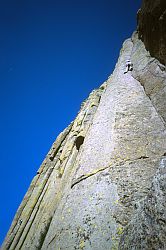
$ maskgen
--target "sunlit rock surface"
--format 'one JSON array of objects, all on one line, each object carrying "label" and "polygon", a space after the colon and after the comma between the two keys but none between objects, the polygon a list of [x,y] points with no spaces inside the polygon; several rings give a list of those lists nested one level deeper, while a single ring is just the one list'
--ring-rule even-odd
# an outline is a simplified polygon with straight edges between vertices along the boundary
[{"label": "sunlit rock surface", "polygon": [[150,189],[146,198],[141,201],[137,204],[138,208],[136,212],[131,220],[129,224],[125,229],[123,235],[122,235],[119,249],[166,249],[166,190],[166,157],[163,157],[160,162],[157,170],[152,182]]},{"label": "sunlit rock surface", "polygon": [[[57,138],[33,180],[16,214],[2,247],[2,249],[31,249],[70,250],[77,249],[94,250],[135,249],[165,249],[165,195],[164,189],[166,142],[165,122],[166,118],[165,93],[166,77],[165,66],[155,58],[152,58],[141,40],[137,39],[139,35],[135,32],[132,37],[124,42],[115,70],[105,83],[91,93],[87,100],[83,103],[77,117]],[[126,59],[131,59],[134,71],[124,74]]]},{"label": "sunlit rock surface", "polygon": [[146,51],[145,47],[141,40],[140,40],[136,37],[138,37],[137,33],[134,33],[132,37],[133,45],[134,43],[131,59],[134,65],[134,69],[132,74],[135,79],[137,79],[144,88],[146,94],[150,99],[156,110],[163,120],[166,121],[166,70],[165,66],[160,63],[156,58],[152,58],[149,53],[150,52]]}]

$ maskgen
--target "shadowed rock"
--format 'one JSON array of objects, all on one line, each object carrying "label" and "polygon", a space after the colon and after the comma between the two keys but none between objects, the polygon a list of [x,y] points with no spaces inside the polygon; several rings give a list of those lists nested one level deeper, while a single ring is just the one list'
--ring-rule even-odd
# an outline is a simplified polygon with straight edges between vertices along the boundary
[{"label": "shadowed rock", "polygon": [[144,43],[146,48],[150,53],[153,57],[155,57],[162,63],[166,65],[166,1],[164,0],[157,0],[153,1],[149,0],[143,0],[143,3],[141,8],[138,12],[138,29],[139,37]]}]

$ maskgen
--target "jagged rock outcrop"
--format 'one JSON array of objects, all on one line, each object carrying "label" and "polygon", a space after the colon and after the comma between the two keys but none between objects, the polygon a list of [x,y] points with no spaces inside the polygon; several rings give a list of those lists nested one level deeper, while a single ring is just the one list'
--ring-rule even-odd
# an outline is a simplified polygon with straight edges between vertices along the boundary
[{"label": "jagged rock outcrop", "polygon": [[138,28],[139,38],[144,42],[146,49],[150,52],[152,56],[157,58],[160,62],[166,65],[166,1],[164,0],[154,0],[156,1],[148,0],[144,0],[142,6],[142,7],[138,12],[137,19],[138,17]]},{"label": "jagged rock outcrop", "polygon": [[[89,98],[83,103],[76,119],[59,135],[34,178],[17,212],[2,248],[13,250],[18,249],[67,250],[80,249],[91,250],[130,249],[164,249],[165,220],[166,216],[163,211],[165,204],[164,178],[165,178],[164,166],[166,150],[166,141],[165,122],[166,118],[165,97],[166,74],[164,65],[155,58],[152,58],[135,31],[132,37],[124,42],[117,64],[113,73],[104,84],[90,94]],[[126,59],[130,59],[133,63],[133,71],[124,74]],[[154,227],[149,234],[151,222]],[[144,226],[146,220],[146,229]],[[155,241],[152,240],[155,235]]]}]

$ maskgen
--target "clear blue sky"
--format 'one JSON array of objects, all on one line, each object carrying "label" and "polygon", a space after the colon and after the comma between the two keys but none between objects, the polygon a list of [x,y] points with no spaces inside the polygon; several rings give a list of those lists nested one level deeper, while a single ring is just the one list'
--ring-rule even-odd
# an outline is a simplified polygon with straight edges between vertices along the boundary
[{"label": "clear blue sky", "polygon": [[5,0],[0,2],[0,111],[1,115],[0,130],[0,162],[1,170],[0,193],[0,243],[1,243],[10,225],[14,215],[31,181],[57,135],[74,119],[80,107],[81,102],[86,98],[92,90],[96,88],[106,80],[113,70],[123,41],[130,36],[136,28],[136,13],[141,5],[141,0],[55,0]]}]

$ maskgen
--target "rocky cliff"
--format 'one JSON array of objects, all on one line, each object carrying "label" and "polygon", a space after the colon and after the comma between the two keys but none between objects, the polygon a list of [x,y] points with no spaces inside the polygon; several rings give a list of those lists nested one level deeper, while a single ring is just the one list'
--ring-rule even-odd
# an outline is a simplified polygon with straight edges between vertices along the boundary
[{"label": "rocky cliff", "polygon": [[138,12],[138,26],[139,38],[144,42],[146,49],[150,51],[150,54],[158,59],[164,64],[166,64],[166,1],[164,0],[157,0],[153,1],[149,0],[144,0],[142,6],[142,7]]},{"label": "rocky cliff", "polygon": [[[138,32],[134,32],[133,36],[125,41],[121,50],[120,55],[113,74],[98,89],[93,91],[88,98],[82,105],[77,117],[57,138],[33,180],[16,214],[2,247],[2,249],[43,249],[58,250],[91,249],[95,250],[126,249],[166,249],[166,216],[165,212],[166,196],[165,190],[166,170],[166,135],[165,131],[166,111],[165,105],[166,79],[166,74],[163,57],[159,57],[149,46],[139,39],[142,34],[139,27]],[[132,60],[134,70],[124,75],[126,59]],[[150,1],[149,0],[143,2],[143,9]],[[139,13],[144,13],[144,19],[147,13],[142,9]],[[155,42],[155,46],[159,46],[158,52],[161,45]],[[161,1],[156,1],[160,8]],[[144,32],[144,40],[146,32],[147,27]],[[162,5],[163,13],[165,13]]]}]

